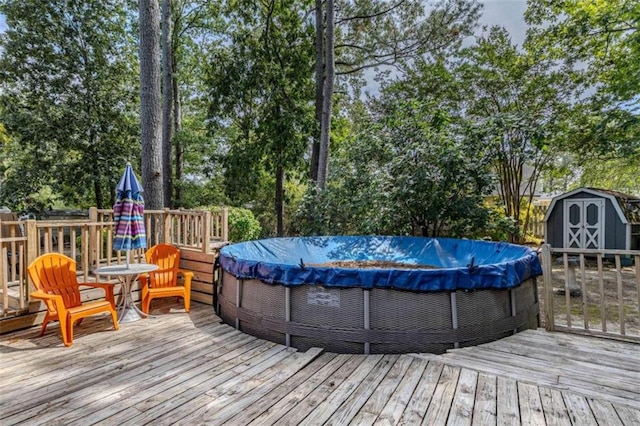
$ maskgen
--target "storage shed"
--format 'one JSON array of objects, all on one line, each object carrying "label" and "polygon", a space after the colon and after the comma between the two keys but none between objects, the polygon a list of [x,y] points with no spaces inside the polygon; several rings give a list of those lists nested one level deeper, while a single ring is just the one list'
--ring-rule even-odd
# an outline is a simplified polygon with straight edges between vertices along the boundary
[{"label": "storage shed", "polygon": [[640,198],[619,192],[610,190],[583,187],[554,197],[545,215],[545,232],[546,242],[556,248],[640,250]]}]

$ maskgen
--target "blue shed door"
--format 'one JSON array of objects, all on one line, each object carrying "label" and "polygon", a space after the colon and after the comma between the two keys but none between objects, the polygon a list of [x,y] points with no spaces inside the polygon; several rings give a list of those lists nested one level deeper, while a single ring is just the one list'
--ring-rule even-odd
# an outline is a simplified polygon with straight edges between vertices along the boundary
[{"label": "blue shed door", "polygon": [[564,202],[564,248],[594,249],[600,249],[604,248],[604,222],[605,200],[601,199],[566,199]]}]

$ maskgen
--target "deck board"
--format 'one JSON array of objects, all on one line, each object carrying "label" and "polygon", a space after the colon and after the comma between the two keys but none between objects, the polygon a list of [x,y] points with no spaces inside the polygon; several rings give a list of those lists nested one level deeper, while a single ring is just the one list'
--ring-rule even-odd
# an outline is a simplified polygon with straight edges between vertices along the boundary
[{"label": "deck board", "polygon": [[348,399],[347,398],[325,423],[331,425],[341,425],[348,424],[361,409],[361,408],[370,398],[373,392],[379,388],[380,383],[391,369],[395,367],[395,363],[398,358],[398,355],[385,355],[367,377],[361,382]]},{"label": "deck board", "polygon": [[539,391],[542,405],[547,425],[554,426],[571,426],[571,422],[565,405],[562,397],[562,393],[558,390],[545,387],[539,387]]},{"label": "deck board", "polygon": [[418,359],[414,359],[411,365],[393,394],[376,420],[376,424],[385,425],[394,425],[399,422],[415,391],[423,372],[428,365],[428,361]]},{"label": "deck board", "polygon": [[188,314],[171,302],[155,305],[157,317],[122,325],[119,331],[112,330],[107,316],[88,318],[76,331],[72,348],[63,347],[57,324],[51,324],[45,336],[40,338],[36,328],[0,336],[0,425],[20,424],[111,425],[167,424],[260,425],[282,424],[465,425],[505,424],[590,425],[640,425],[640,345],[534,329],[477,347],[452,350],[445,354],[366,355],[343,355],[328,353],[317,347],[304,353],[250,336],[221,323],[210,307],[196,302]]},{"label": "deck board", "polygon": [[497,377],[483,373],[479,373],[474,403],[474,409],[472,421],[472,425],[479,426],[490,424],[496,424],[496,408],[497,402],[496,385]]}]

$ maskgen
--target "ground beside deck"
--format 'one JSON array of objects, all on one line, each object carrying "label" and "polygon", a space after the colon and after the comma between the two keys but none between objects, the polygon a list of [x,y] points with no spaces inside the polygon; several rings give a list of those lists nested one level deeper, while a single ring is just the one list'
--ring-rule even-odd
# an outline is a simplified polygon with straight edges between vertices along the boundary
[{"label": "ground beside deck", "polygon": [[233,424],[358,424],[456,425],[477,424],[640,425],[640,349],[638,345],[558,333],[531,330],[503,340],[473,348],[460,349],[441,356],[425,354],[389,355],[342,355],[326,353],[319,348],[303,353],[241,333],[219,322],[211,307],[195,302],[189,315],[181,311],[177,303],[154,305],[160,316],[133,323],[121,324],[120,331],[113,331],[106,317],[89,318],[76,329],[73,347],[63,348],[57,323],[51,324],[46,335],[40,338],[36,329],[0,336],[0,424],[97,424]]}]

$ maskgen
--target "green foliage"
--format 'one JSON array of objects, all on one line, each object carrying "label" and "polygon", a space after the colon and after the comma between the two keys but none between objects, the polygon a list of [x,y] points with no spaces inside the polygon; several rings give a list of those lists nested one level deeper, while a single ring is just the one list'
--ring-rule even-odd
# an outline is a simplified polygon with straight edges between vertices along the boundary
[{"label": "green foliage", "polygon": [[368,1],[342,1],[337,8],[336,57],[337,74],[348,75],[359,74],[363,69],[377,67],[386,68],[392,66],[403,69],[409,64],[427,55],[437,58],[450,54],[459,47],[464,38],[472,35],[481,11],[481,5],[472,0],[450,0],[431,2],[427,5],[421,0],[392,1],[384,0]]},{"label": "green foliage", "polygon": [[[461,51],[461,58],[455,69],[465,101],[458,106],[464,111],[471,130],[492,161],[498,180],[498,191],[506,214],[523,228],[529,220],[527,211],[522,217],[520,207],[523,202],[531,202],[541,173],[551,164],[551,159],[559,153],[570,110],[569,100],[575,87],[572,81],[572,74],[565,69],[555,69],[550,62],[539,61],[532,53],[520,51],[512,42],[505,29],[493,26],[485,37],[480,37],[476,45]],[[519,243],[522,230],[510,240]]]},{"label": "green foliage", "polygon": [[620,100],[634,100],[637,106],[637,97],[640,93],[640,81],[637,77],[640,73],[640,29],[638,17],[640,16],[640,3],[636,1],[622,0],[583,0],[577,1],[529,0],[525,17],[527,22],[531,27],[528,34],[529,49],[539,53],[543,59],[543,54],[550,58],[581,69],[588,84],[597,86],[599,92],[612,94]]},{"label": "green foliage", "polygon": [[[303,11],[311,6],[308,0],[296,0],[259,2],[252,0],[228,1],[223,9],[228,26],[221,35],[224,41],[213,48],[210,54],[206,81],[209,89],[209,120],[211,133],[218,143],[227,148],[223,159],[226,193],[233,204],[257,206],[274,206],[272,216],[278,219],[278,228],[283,227],[286,196],[286,181],[304,166],[303,159],[313,124],[312,98],[313,94],[312,72],[313,66],[312,26],[304,18]],[[269,192],[271,200],[266,200],[261,196]]]},{"label": "green foliage", "polygon": [[[312,188],[302,202],[297,221],[302,234],[381,234],[437,236],[468,236],[476,229],[484,228],[488,213],[482,204],[483,198],[491,189],[490,162],[481,155],[482,147],[460,133],[458,124],[447,108],[446,91],[416,93],[415,87],[405,82],[385,86],[380,100],[368,103],[369,113],[355,118],[355,131],[350,140],[334,158],[328,185],[324,191]],[[446,73],[443,67],[437,72]]]},{"label": "green foliage", "polygon": [[586,162],[583,169],[580,178],[576,187],[583,186],[609,189],[613,189],[631,194],[640,195],[640,166],[637,159],[632,158],[623,158],[604,161],[594,160]]},{"label": "green foliage", "polygon": [[257,239],[261,234],[261,228],[260,224],[253,214],[252,211],[244,208],[234,207],[229,207],[229,237],[231,241],[236,242]]},{"label": "green foliage", "polygon": [[562,142],[562,147],[567,151],[574,153],[577,165],[584,166],[593,162],[604,162],[608,160],[629,159],[636,162],[640,162],[640,116],[636,113],[629,111],[622,107],[610,105],[603,98],[593,98],[574,106],[571,117],[567,124],[567,129],[563,133],[567,136]]},{"label": "green foliage", "polygon": [[488,210],[488,216],[485,228],[480,230],[474,235],[471,237],[487,239],[494,241],[508,241],[513,238],[514,235],[519,236],[521,230],[516,221],[512,217],[506,216],[503,208],[492,208]]},{"label": "green foliage", "polygon": [[135,107],[137,98],[136,65],[132,41],[128,32],[129,16],[122,2],[113,0],[80,2],[68,0],[45,2],[34,0],[5,0],[0,3],[0,12],[6,16],[7,29],[0,42],[3,54],[0,64],[0,74],[2,78],[1,119],[14,143],[4,147],[12,161],[3,165],[5,181],[0,196],[1,202],[29,208],[26,201],[43,187],[48,186],[70,205],[82,207],[89,205],[107,206],[112,200],[112,194],[126,160],[134,162],[138,153]]},{"label": "green foliage", "polygon": [[635,158],[636,164],[640,159],[640,103],[640,20],[640,2],[625,0],[587,0],[575,1],[529,0],[525,18],[530,27],[528,32],[527,47],[542,62],[549,62],[570,72],[581,87],[582,96],[576,98],[576,107],[566,132],[565,149],[573,152],[580,163],[589,163],[595,159],[603,160]]}]

